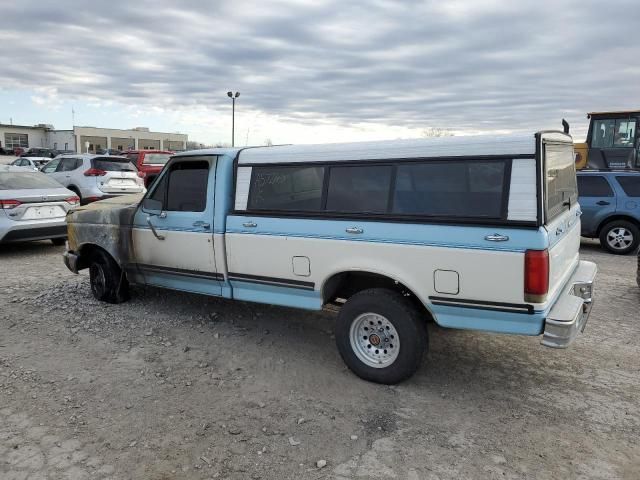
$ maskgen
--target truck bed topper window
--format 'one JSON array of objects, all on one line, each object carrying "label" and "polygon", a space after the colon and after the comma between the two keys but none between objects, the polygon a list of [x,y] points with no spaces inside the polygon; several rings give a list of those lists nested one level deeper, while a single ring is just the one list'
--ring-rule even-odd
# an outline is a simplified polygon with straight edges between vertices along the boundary
[{"label": "truck bed topper window", "polygon": [[506,220],[511,159],[479,159],[437,161],[426,160],[388,163],[332,164],[308,166],[291,165],[287,166],[257,165],[252,167],[247,212],[267,211],[276,214],[280,212],[305,214],[310,213],[332,216],[337,214],[370,215],[385,217],[444,217]]}]

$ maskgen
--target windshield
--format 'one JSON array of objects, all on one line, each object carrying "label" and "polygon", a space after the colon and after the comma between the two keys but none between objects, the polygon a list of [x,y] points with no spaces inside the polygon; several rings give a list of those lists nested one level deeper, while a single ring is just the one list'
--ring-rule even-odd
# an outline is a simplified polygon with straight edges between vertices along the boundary
[{"label": "windshield", "polygon": [[135,167],[127,158],[109,157],[105,157],[101,158],[95,158],[91,160],[92,167],[98,169],[105,171],[138,171]]},{"label": "windshield", "polygon": [[2,172],[0,175],[0,190],[38,189],[57,188],[63,188],[63,186],[51,178],[39,172]]},{"label": "windshield", "polygon": [[167,163],[171,156],[171,154],[161,153],[155,153],[151,154],[145,154],[143,161],[144,164],[156,164],[163,165]]},{"label": "windshield", "polygon": [[568,209],[577,201],[577,185],[575,167],[573,156],[573,145],[562,143],[545,143],[545,150],[546,172],[546,211],[547,223],[561,213],[563,210]]}]

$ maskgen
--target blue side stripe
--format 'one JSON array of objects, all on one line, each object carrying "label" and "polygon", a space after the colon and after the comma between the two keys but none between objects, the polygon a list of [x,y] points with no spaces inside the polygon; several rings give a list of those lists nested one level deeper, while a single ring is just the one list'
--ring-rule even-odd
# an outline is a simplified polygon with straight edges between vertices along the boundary
[{"label": "blue side stripe", "polygon": [[[216,233],[218,232],[212,232],[209,230],[205,230],[201,228],[177,227],[166,227],[155,227],[156,231],[167,231],[186,232],[205,233],[209,234]],[[150,230],[150,228],[146,225],[137,225],[133,228],[139,229],[143,229]]]},{"label": "blue side stripe", "polygon": [[[364,220],[309,219],[262,217],[232,215],[227,218],[227,233],[249,234],[287,237],[343,240],[412,245],[438,246],[456,248],[512,252],[523,252],[527,249],[544,249],[548,247],[548,233],[543,229],[504,227],[492,227],[461,225],[429,224],[417,224],[389,222],[375,222]],[[497,233],[510,237],[508,241],[497,243],[486,240],[484,237]],[[351,227],[360,227],[364,232],[356,235],[346,234],[345,230]],[[247,228],[242,225],[247,222],[255,223],[257,228]]]},{"label": "blue side stripe", "polygon": [[457,307],[429,304],[437,322],[441,327],[460,329],[465,329],[509,334],[530,335],[541,335],[544,326],[545,313],[537,311],[532,315],[521,313],[498,312],[474,309],[474,310]]},{"label": "blue side stripe", "polygon": [[259,231],[237,230],[229,230],[225,233],[232,234],[248,234],[273,236],[321,239],[378,243],[431,246],[453,248],[488,250],[515,252],[524,252],[526,249],[506,248],[494,247],[489,245],[485,246],[464,244],[458,244],[439,242],[431,242],[378,238],[365,238],[352,236],[348,237],[316,234],[280,233]]}]

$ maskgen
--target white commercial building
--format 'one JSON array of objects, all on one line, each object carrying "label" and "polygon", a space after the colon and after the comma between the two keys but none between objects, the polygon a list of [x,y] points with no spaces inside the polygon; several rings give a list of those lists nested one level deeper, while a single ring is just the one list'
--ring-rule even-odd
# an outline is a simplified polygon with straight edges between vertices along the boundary
[{"label": "white commercial building", "polygon": [[122,129],[111,129],[83,126],[74,126],[73,130],[55,130],[52,125],[40,124],[33,126],[27,126],[0,124],[0,147],[5,149],[22,148],[49,148],[57,150],[63,150],[94,153],[102,149],[131,150],[143,149],[180,151],[185,150],[188,139],[187,134],[175,133],[151,132],[148,128],[140,127],[126,130]]}]

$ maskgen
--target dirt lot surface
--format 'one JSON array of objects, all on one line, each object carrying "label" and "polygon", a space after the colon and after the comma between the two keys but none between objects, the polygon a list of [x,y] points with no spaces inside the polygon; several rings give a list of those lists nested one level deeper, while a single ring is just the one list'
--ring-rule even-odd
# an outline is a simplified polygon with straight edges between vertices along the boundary
[{"label": "dirt lot surface", "polygon": [[114,306],[92,300],[87,274],[73,275],[61,264],[62,248],[45,243],[0,247],[0,476],[1,480],[50,479],[447,479],[478,478],[588,479],[640,479],[640,291],[634,282],[635,258],[606,255],[592,244],[583,245],[583,257],[599,264],[596,301],[587,330],[569,350],[553,350],[540,346],[539,339],[444,330],[430,324],[431,349],[421,369],[413,379],[393,388],[360,381],[345,368],[334,345],[332,315],[215,299],[157,289],[135,289],[130,303]]}]

